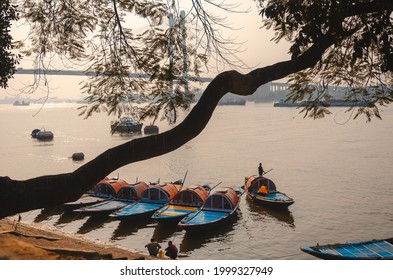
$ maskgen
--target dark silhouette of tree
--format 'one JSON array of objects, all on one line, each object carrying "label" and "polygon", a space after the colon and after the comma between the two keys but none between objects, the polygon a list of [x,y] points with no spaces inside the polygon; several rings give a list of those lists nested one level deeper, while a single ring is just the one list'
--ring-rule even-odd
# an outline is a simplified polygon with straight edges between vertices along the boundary
[{"label": "dark silhouette of tree", "polygon": [[[243,96],[251,95],[263,84],[292,75],[290,80],[294,82],[289,99],[298,100],[306,98],[310,101],[304,110],[315,118],[328,112],[322,101],[329,99],[327,85],[347,85],[349,99],[363,98],[369,103],[368,107],[360,109],[370,119],[373,115],[380,117],[377,106],[392,103],[392,42],[393,38],[392,17],[393,4],[390,0],[324,1],[260,0],[259,4],[264,28],[274,28],[277,42],[285,38],[292,43],[290,60],[255,69],[245,75],[235,71],[227,71],[217,75],[205,90],[201,98],[182,122],[172,129],[163,133],[136,139],[105,151],[96,158],[70,173],[45,176],[20,181],[0,176],[0,217],[34,209],[52,206],[77,199],[89,188],[111,172],[125,165],[168,153],[182,146],[203,131],[220,99],[228,92]],[[156,32],[155,27],[148,31],[146,46],[159,46],[162,50],[157,57],[142,56],[139,51],[145,49],[139,45],[130,45],[131,31],[123,29],[119,13],[113,7],[119,7],[130,10],[159,22],[163,17],[163,12],[172,7],[163,7],[153,1],[150,10],[137,5],[138,1],[113,1],[89,1],[91,13],[85,13],[82,0],[81,6],[71,10],[78,15],[80,23],[65,15],[58,25],[49,21],[55,13],[59,18],[58,1],[25,1],[28,5],[24,16],[36,24],[40,24],[35,35],[41,35],[33,48],[41,57],[46,52],[64,53],[77,57],[85,55],[83,34],[100,24],[101,20],[110,26],[108,33],[104,32],[101,38],[110,38],[114,42],[122,42],[117,50],[103,44],[108,60],[97,54],[88,70],[97,74],[87,86],[91,108],[86,108],[88,116],[104,104],[112,111],[116,111],[123,97],[122,89],[107,95],[99,90],[113,80],[140,88],[144,86],[129,80],[128,72],[131,68],[142,69],[148,65],[149,74],[160,83],[172,81],[179,75],[175,66],[166,67],[159,58],[168,46],[168,37]],[[181,100],[183,95],[180,90],[176,95],[165,93],[157,110],[171,108],[164,115],[187,103],[188,99]],[[210,35],[209,40],[219,42],[209,24],[209,15],[199,6],[195,17],[205,20],[205,33]],[[59,28],[75,30],[74,24],[80,28],[78,32],[51,37],[50,34],[58,34]],[[102,14],[102,9],[112,5],[111,12]],[[119,62],[124,58],[131,62],[130,66]],[[161,44],[152,44],[159,37]],[[195,49],[190,52],[198,56]],[[34,7],[33,2],[41,3]],[[36,18],[37,14],[46,16]],[[215,46],[208,42],[206,46]],[[200,4],[204,1],[193,1]]]},{"label": "dark silhouette of tree", "polygon": [[20,56],[11,52],[13,47],[12,42],[12,38],[10,32],[11,22],[18,19],[18,15],[15,6],[10,4],[10,0],[5,0],[0,2],[0,87],[6,88],[8,84],[8,80],[12,77],[16,69],[15,65],[19,62]]}]

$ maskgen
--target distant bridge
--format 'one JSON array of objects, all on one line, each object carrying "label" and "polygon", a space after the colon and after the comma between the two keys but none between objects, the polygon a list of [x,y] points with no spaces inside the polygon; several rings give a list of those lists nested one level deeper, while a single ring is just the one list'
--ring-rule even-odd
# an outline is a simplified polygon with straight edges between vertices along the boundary
[{"label": "distant bridge", "polygon": [[[263,93],[263,95],[270,94],[274,94],[280,92],[287,91],[290,85],[286,83],[272,82],[268,83],[263,85],[259,88]],[[48,70],[44,73],[47,75],[59,75],[82,76],[91,76],[95,74],[92,72],[85,72],[78,70]],[[30,69],[16,68],[16,74],[26,74],[33,75],[41,73],[35,69]],[[214,78],[206,77],[192,77],[192,76],[188,78],[189,81],[202,82],[211,82]],[[152,76],[149,74],[137,73],[131,73],[129,77],[142,78],[148,79]]]},{"label": "distant bridge", "polygon": [[[44,73],[47,75],[60,75],[81,76],[91,76],[96,75],[92,72],[85,72],[77,70],[48,70]],[[32,69],[27,69],[20,68],[16,69],[16,74],[28,74],[33,75],[43,73],[43,71],[39,71]],[[191,81],[204,82],[208,82],[212,81],[213,78],[205,77],[189,77],[188,80]],[[143,78],[148,79],[152,76],[150,74],[140,73],[132,73],[131,72],[130,77],[139,78]]]}]

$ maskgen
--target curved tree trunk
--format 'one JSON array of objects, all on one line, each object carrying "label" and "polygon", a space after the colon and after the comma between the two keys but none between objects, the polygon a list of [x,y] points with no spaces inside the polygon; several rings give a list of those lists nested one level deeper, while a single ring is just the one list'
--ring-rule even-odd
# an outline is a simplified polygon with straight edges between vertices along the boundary
[{"label": "curved tree trunk", "polygon": [[325,50],[334,43],[333,39],[327,36],[298,58],[254,70],[247,74],[243,75],[235,71],[222,72],[207,87],[200,100],[194,107],[184,121],[174,128],[161,134],[135,139],[105,151],[97,157],[71,173],[38,177],[21,181],[13,180],[8,177],[0,177],[0,218],[35,209],[54,206],[78,199],[84,192],[97,183],[108,174],[125,165],[144,160],[168,153],[180,147],[198,135],[204,129],[211,117],[220,99],[228,92],[244,96],[253,94],[260,86],[268,82],[276,80],[314,65],[320,60]]}]

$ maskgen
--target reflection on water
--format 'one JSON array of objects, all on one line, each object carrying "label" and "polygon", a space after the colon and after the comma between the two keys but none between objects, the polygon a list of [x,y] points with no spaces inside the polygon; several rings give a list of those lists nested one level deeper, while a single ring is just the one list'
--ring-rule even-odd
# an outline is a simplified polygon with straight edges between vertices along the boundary
[{"label": "reflection on water", "polygon": [[165,240],[170,238],[176,232],[181,232],[182,230],[177,224],[169,223],[170,224],[161,223],[157,223],[157,224],[154,230],[152,238],[153,238],[158,242],[162,242]]},{"label": "reflection on water", "polygon": [[51,217],[57,215],[59,215],[63,213],[63,210],[61,206],[55,206],[57,207],[43,208],[41,211],[35,218],[34,221],[36,223],[42,222],[47,220]]},{"label": "reflection on water", "polygon": [[109,222],[111,219],[111,218],[105,215],[99,215],[95,216],[90,216],[82,226],[78,229],[77,233],[82,234],[83,234],[99,229],[103,227],[105,223]]},{"label": "reflection on water", "polygon": [[258,205],[254,203],[247,197],[246,201],[247,201],[248,210],[250,211],[250,216],[251,220],[256,221],[261,221],[261,222],[270,218],[276,219],[280,224],[288,226],[295,229],[295,225],[294,218],[290,210],[286,208],[287,209],[277,209],[265,207]]},{"label": "reflection on water", "polygon": [[149,219],[145,219],[147,220],[142,220],[128,221],[124,220],[120,221],[120,222],[118,226],[114,231],[111,237],[111,240],[118,240],[128,236],[133,235],[139,231],[139,230],[156,224],[156,223]]},{"label": "reflection on water", "polygon": [[64,212],[63,212],[55,224],[55,226],[59,226],[67,224],[77,220],[80,220],[85,218],[85,216],[80,213],[76,213],[71,211],[66,211]]},{"label": "reflection on water", "polygon": [[239,218],[239,212],[231,218],[232,220],[218,227],[210,229],[207,231],[200,231],[196,232],[188,231],[186,232],[182,241],[180,244],[180,252],[185,253],[189,253],[200,248],[204,247],[205,245],[214,241],[219,242],[226,242],[231,236],[231,232],[236,225]]}]

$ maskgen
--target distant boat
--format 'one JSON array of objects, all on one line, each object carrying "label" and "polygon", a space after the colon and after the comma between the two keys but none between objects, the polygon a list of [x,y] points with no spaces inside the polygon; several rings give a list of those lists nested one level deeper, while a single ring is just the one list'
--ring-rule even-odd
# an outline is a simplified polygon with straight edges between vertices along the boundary
[{"label": "distant boat", "polygon": [[236,97],[230,98],[225,98],[225,97],[219,101],[218,105],[237,105],[244,106],[246,104],[246,100],[243,98],[234,98]]},{"label": "distant boat", "polygon": [[141,199],[143,191],[147,189],[148,185],[144,182],[138,182],[134,184],[128,184],[120,188],[117,192],[115,198],[110,200],[106,200],[102,202],[88,206],[82,207],[72,211],[77,212],[87,215],[107,215],[113,212],[135,203]]},{"label": "distant boat", "polygon": [[302,251],[322,259],[349,260],[393,260],[393,238],[388,239],[374,240],[369,241],[357,242],[351,242],[338,244],[316,245],[317,246],[303,247],[301,249]]},{"label": "distant boat", "polygon": [[243,188],[247,191],[247,197],[251,199],[251,201],[259,205],[272,207],[277,208],[287,208],[294,203],[294,200],[288,196],[284,193],[277,191],[276,186],[273,181],[267,178],[260,176],[253,175],[245,178],[245,183]]},{"label": "distant boat", "polygon": [[172,183],[162,183],[151,185],[143,191],[141,200],[134,204],[125,207],[109,215],[115,219],[125,220],[129,220],[150,219],[154,212],[155,212],[173,199],[178,192],[182,185],[181,181],[177,181]]},{"label": "distant boat", "polygon": [[[367,106],[367,103],[362,101],[354,102],[347,101],[343,99],[329,99],[331,100],[322,101],[332,107],[363,107]],[[286,101],[280,100],[282,101],[276,102],[272,105],[275,107],[299,107],[305,104],[306,102],[307,101],[296,102]]]},{"label": "distant boat", "polygon": [[198,185],[193,187],[182,190],[177,194],[172,201],[162,208],[161,208],[154,213],[152,217],[155,221],[166,223],[178,223],[182,219],[193,212],[197,211],[203,204],[209,194],[209,189],[210,189],[208,185]]},{"label": "distant boat", "polygon": [[66,203],[63,204],[63,208],[67,211],[71,211],[83,207],[90,206],[97,203],[112,199],[115,197],[119,189],[128,184],[127,182],[121,179],[110,179],[106,178],[101,181],[79,199],[75,201]]},{"label": "distant boat", "polygon": [[23,100],[21,101],[16,100],[13,104],[15,106],[28,106],[30,105],[30,101],[27,102]]},{"label": "distant boat", "polygon": [[124,133],[141,132],[142,126],[144,124],[139,123],[135,121],[130,117],[123,117],[118,120],[114,121],[111,122],[111,132],[113,133],[117,132]]},{"label": "distant boat", "polygon": [[212,228],[218,227],[224,224],[229,222],[234,217],[239,206],[241,193],[231,188],[227,188],[229,189],[222,191],[218,191],[208,196],[203,205],[198,211],[192,213],[181,220],[178,225],[183,229],[187,231],[203,231],[208,230]]}]

